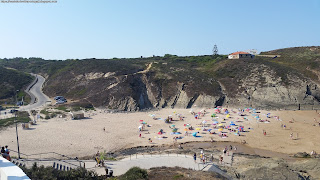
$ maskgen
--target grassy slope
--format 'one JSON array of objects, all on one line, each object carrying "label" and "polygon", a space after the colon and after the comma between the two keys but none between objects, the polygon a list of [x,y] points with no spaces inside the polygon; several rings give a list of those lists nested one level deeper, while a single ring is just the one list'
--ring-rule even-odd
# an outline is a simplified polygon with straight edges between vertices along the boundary
[{"label": "grassy slope", "polygon": [[0,66],[0,87],[1,85],[0,92],[0,99],[4,99],[13,97],[14,95],[15,97],[15,91],[18,90],[19,90],[18,96],[18,100],[20,96],[25,96],[24,92],[23,91],[26,86],[32,82],[33,78],[33,77],[25,73],[10,69],[7,69]]}]

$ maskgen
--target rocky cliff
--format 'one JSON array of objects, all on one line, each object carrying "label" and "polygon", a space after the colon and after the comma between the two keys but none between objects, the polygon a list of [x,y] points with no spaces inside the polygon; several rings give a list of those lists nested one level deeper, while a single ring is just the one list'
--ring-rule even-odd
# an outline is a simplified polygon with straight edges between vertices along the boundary
[{"label": "rocky cliff", "polygon": [[133,111],[152,108],[174,108],[211,107],[220,105],[238,107],[251,107],[269,109],[319,109],[320,93],[319,89],[320,65],[320,47],[301,47],[276,50],[261,54],[278,54],[282,56],[277,58],[267,57],[257,57],[250,59],[229,60],[224,56],[203,56],[181,57],[170,55],[162,57],[156,57],[133,59],[98,59],[55,61],[28,60],[7,62],[6,66],[18,67],[24,71],[31,69],[35,73],[40,73],[46,76],[47,80],[44,90],[49,96],[63,95],[74,102],[80,104],[91,104],[97,107],[102,107],[127,111]]}]

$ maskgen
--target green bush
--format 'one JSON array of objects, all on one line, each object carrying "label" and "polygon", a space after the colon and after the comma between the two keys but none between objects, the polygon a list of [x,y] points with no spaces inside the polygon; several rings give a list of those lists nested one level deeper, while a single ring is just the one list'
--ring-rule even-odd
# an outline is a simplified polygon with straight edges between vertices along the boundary
[{"label": "green bush", "polygon": [[14,122],[16,119],[17,121],[17,123],[28,123],[31,119],[29,118],[29,114],[27,112],[23,111],[18,111],[17,113],[17,117],[14,117],[5,119],[1,119],[0,122],[0,127],[4,127],[9,126],[15,123]]},{"label": "green bush", "polygon": [[147,171],[138,167],[133,167],[131,168],[124,174],[119,177],[119,180],[131,180],[144,179],[148,179],[148,176]]},{"label": "green bush", "polygon": [[34,180],[45,180],[43,179],[49,180],[53,179],[62,180],[84,179],[88,179],[99,180],[106,179],[103,177],[99,177],[95,172],[86,170],[85,168],[81,168],[73,169],[69,171],[61,171],[57,170],[52,167],[37,166],[35,162],[32,167],[28,168],[22,167],[23,171],[26,173],[28,177]]}]

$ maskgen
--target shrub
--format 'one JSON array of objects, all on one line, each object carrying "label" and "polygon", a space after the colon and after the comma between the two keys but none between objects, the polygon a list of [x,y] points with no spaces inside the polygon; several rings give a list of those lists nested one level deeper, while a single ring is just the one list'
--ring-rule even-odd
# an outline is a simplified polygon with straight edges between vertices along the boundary
[{"label": "shrub", "polygon": [[129,169],[126,173],[119,177],[120,180],[131,180],[144,179],[148,179],[148,176],[147,171],[138,167],[133,167]]},{"label": "shrub", "polygon": [[29,178],[38,180],[47,179],[62,179],[66,180],[79,179],[92,179],[101,180],[106,178],[100,177],[95,173],[96,172],[86,170],[85,168],[81,168],[73,169],[69,171],[61,171],[57,170],[52,167],[37,166],[35,162],[32,167],[28,168],[22,167],[22,170],[26,173]]}]

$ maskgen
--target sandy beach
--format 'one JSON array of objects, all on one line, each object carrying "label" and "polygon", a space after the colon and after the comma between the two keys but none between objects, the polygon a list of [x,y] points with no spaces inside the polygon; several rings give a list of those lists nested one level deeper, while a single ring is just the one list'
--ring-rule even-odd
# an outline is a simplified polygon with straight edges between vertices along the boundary
[{"label": "sandy beach", "polygon": [[[253,117],[253,112],[244,112],[244,116],[237,115],[238,109],[228,108],[230,116],[227,119],[225,114],[217,113],[214,119],[210,116],[215,113],[214,109],[206,109],[206,114],[197,119],[190,113],[190,109],[164,109],[157,111],[126,113],[108,113],[103,110],[90,111],[85,113],[86,119],[78,120],[72,120],[68,117],[63,119],[58,117],[47,120],[41,119],[28,130],[23,130],[20,124],[18,127],[20,151],[25,154],[34,154],[50,152],[55,152],[74,157],[81,157],[95,154],[99,150],[108,152],[137,146],[171,144],[193,141],[223,141],[240,142],[245,140],[247,145],[254,148],[259,148],[283,153],[292,154],[299,152],[305,152],[309,153],[312,151],[320,152],[320,143],[319,124],[313,120],[320,121],[319,114],[315,111],[257,111]],[[0,146],[8,145],[10,149],[17,150],[16,134],[15,127],[10,127],[1,130],[0,134],[1,140]],[[235,135],[235,132],[230,132],[226,129],[223,130],[228,137],[224,138],[219,137],[218,133],[218,129],[213,129],[213,120],[228,126],[232,120],[238,126],[244,126],[245,132],[240,132],[241,136]],[[201,123],[205,120],[210,125],[207,129],[212,129],[217,134],[211,134],[207,131],[203,131]],[[190,124],[192,127],[201,129],[189,131],[189,135],[185,137],[185,124]],[[139,132],[138,128],[141,123],[140,119],[148,125],[144,131]],[[168,126],[175,125],[175,126],[181,134],[171,135],[172,129]],[[170,123],[165,123],[163,119],[167,118],[171,114],[174,121]],[[270,121],[269,123],[259,122],[255,118],[258,114],[260,119]],[[184,118],[182,122],[176,114],[181,114]],[[190,134],[194,132],[199,132],[196,138]],[[160,136],[158,133],[161,128],[165,132]],[[175,142],[174,137],[182,137]],[[202,109],[193,109],[194,112],[198,112]],[[149,115],[155,114],[155,120]],[[270,113],[270,118],[267,118],[267,113]],[[262,133],[266,130],[266,136]],[[286,124],[286,128],[281,126]],[[149,137],[153,142],[149,142]],[[138,137],[140,133],[142,137]],[[290,137],[291,132],[293,136]]]}]

